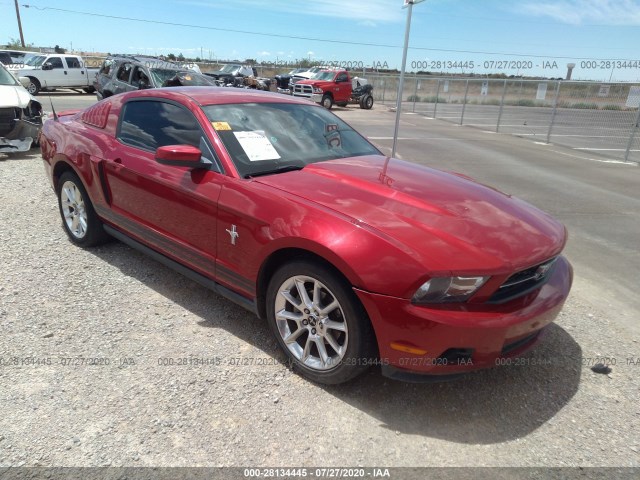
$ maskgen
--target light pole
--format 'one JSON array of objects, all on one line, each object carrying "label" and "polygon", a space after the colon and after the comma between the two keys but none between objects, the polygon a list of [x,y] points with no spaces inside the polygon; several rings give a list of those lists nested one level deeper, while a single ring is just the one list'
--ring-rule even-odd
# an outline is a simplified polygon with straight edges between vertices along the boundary
[{"label": "light pole", "polygon": [[15,0],[15,6],[18,24],[20,37],[21,45],[23,48],[27,48],[26,47],[23,34],[19,9],[18,0]]},{"label": "light pole", "polygon": [[391,158],[395,156],[396,151],[399,127],[403,90],[409,39],[412,11],[413,5],[419,3],[424,0],[404,0],[404,7],[408,7],[407,14],[407,18],[404,43],[402,64],[401,69],[398,90],[396,110],[396,116],[393,143],[391,154]]}]

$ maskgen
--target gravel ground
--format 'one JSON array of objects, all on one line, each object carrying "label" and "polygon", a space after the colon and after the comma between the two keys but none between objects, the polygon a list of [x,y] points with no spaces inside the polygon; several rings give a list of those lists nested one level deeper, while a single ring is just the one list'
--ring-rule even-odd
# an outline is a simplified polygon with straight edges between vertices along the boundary
[{"label": "gravel ground", "polygon": [[[0,160],[0,326],[0,466],[565,466],[640,466],[640,344],[607,310],[607,302],[594,302],[598,291],[577,275],[575,289],[557,323],[550,328],[543,342],[525,357],[522,365],[512,365],[472,374],[454,382],[425,385],[406,384],[387,380],[375,369],[348,385],[322,388],[290,372],[266,325],[251,314],[116,241],[93,250],[78,249],[67,240],[60,223],[55,196],[46,179],[39,154],[35,151]],[[605,356],[616,362],[610,375],[595,374],[589,369],[595,358]]]}]

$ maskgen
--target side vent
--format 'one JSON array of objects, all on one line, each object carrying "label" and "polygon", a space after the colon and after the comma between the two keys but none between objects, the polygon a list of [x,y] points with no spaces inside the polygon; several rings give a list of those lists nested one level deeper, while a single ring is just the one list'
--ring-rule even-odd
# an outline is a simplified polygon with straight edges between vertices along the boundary
[{"label": "side vent", "polygon": [[83,123],[102,129],[106,126],[109,112],[111,105],[109,102],[100,102],[91,107],[84,111],[81,117]]}]

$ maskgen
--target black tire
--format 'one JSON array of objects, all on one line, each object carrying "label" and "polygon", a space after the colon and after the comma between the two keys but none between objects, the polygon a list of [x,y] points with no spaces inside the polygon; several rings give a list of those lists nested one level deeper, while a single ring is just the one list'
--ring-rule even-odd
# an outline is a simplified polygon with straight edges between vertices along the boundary
[{"label": "black tire", "polygon": [[[64,229],[72,242],[83,247],[92,247],[106,242],[110,238],[104,229],[101,221],[98,217],[84,186],[77,175],[70,170],[61,175],[57,183],[56,191],[58,199],[59,209]],[[65,218],[65,212],[69,216]],[[82,222],[86,224],[83,228]],[[77,227],[73,227],[74,223]]]},{"label": "black tire", "polygon": [[360,98],[360,108],[365,109],[371,109],[374,103],[373,95],[367,94]]},{"label": "black tire", "polygon": [[[294,370],[313,381],[324,384],[338,384],[351,380],[368,369],[377,352],[375,338],[368,316],[347,282],[326,265],[305,260],[296,260],[281,267],[271,278],[267,291],[266,301],[267,319],[278,343],[288,357]],[[296,280],[302,285],[312,305],[308,310],[302,303],[295,305],[291,302],[302,299]],[[277,314],[276,312],[298,316],[298,321]],[[334,304],[334,299],[338,305],[322,313],[322,308]],[[322,361],[321,344],[327,361]],[[292,340],[287,344],[283,338],[291,336]],[[312,298],[317,290],[319,299]],[[291,292],[287,297],[279,292]]]},{"label": "black tire", "polygon": [[93,93],[96,91],[95,87],[91,86],[88,87],[84,88],[83,89],[84,93],[88,94],[92,94]]},{"label": "black tire", "polygon": [[329,94],[324,94],[321,101],[322,106],[329,110],[332,108],[334,101],[333,102],[333,97]]},{"label": "black tire", "polygon": [[30,79],[30,83],[26,88],[29,93],[34,96],[38,94],[41,90],[41,85],[37,78],[33,77],[26,77]]}]

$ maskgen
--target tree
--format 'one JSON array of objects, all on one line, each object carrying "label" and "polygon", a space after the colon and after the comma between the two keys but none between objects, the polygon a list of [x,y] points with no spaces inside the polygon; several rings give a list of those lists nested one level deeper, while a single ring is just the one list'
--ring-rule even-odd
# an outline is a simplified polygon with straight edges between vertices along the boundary
[{"label": "tree", "polygon": [[59,45],[55,45],[54,49],[55,53],[62,54],[66,53],[66,49],[59,47]]},{"label": "tree", "polygon": [[181,53],[180,53],[177,58],[177,60],[181,62],[185,61],[185,58],[183,54]]},{"label": "tree", "polygon": [[177,60],[176,59],[176,56],[172,53],[171,53],[167,55],[167,59],[173,61]]},{"label": "tree", "polygon": [[34,43],[26,44],[26,47],[22,47],[22,45],[20,39],[15,39],[17,38],[10,37],[10,41],[7,45],[7,49],[16,50],[32,50],[34,47]]}]

